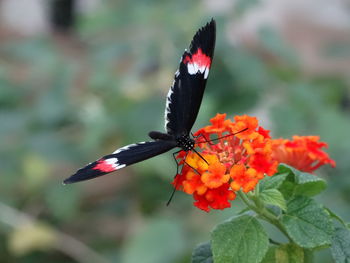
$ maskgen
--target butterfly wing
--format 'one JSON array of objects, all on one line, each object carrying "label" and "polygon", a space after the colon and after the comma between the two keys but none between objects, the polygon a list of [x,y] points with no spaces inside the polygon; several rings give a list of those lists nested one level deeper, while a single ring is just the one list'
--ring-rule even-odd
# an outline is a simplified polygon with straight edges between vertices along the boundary
[{"label": "butterfly wing", "polygon": [[181,59],[179,69],[175,74],[175,78],[173,84],[169,90],[166,102],[165,117],[165,128],[168,134],[174,135],[176,137],[185,134],[189,134],[198,114],[207,80],[214,53],[216,30],[215,20],[212,20],[202,28],[198,30],[193,39],[190,46],[189,51],[185,51]]},{"label": "butterfly wing", "polygon": [[94,162],[80,169],[73,175],[68,178],[64,181],[64,184],[68,184],[91,179],[104,175],[127,166],[150,158],[170,150],[176,146],[176,142],[172,141],[160,140],[156,140],[158,141],[144,142],[128,145],[117,150],[113,153],[105,156]]}]

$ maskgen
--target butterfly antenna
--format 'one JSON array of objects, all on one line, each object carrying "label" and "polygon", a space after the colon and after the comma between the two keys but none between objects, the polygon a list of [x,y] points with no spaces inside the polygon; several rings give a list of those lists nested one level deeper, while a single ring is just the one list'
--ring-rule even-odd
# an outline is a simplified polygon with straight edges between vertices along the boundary
[{"label": "butterfly antenna", "polygon": [[193,148],[191,149],[203,160],[209,165],[209,164],[203,156],[197,151]]},{"label": "butterfly antenna", "polygon": [[[219,140],[225,138],[232,136],[233,136],[240,133],[245,131],[249,129],[247,128],[246,128],[242,130],[232,134],[225,135],[221,137],[216,138],[211,140],[206,140],[198,142],[195,143],[203,143],[208,142],[208,143],[210,142]],[[203,137],[205,138],[204,135]]]}]

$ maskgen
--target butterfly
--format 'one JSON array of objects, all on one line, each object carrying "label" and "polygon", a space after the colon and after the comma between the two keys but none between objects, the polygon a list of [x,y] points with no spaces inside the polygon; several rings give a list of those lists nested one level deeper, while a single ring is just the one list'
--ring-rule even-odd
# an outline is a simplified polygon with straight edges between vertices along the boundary
[{"label": "butterfly", "polygon": [[175,74],[173,83],[167,95],[165,111],[165,127],[166,133],[155,131],[151,131],[148,136],[153,140],[146,142],[142,142],[128,145],[118,149],[111,154],[104,156],[96,161],[91,163],[80,169],[76,173],[64,180],[64,184],[68,184],[91,179],[107,174],[125,167],[159,155],[177,147],[186,152],[194,150],[195,140],[190,137],[191,129],[197,117],[201,104],[208,76],[212,63],[214,52],[216,33],[216,24],[214,19],[213,19],[196,32],[190,45],[189,50],[185,50],[181,58],[179,67]]}]

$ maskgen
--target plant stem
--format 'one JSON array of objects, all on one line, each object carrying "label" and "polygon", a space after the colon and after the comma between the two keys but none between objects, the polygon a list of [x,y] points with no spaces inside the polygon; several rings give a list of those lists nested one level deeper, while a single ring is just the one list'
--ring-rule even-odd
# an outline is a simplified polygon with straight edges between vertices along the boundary
[{"label": "plant stem", "polygon": [[252,210],[259,215],[263,219],[268,222],[272,224],[280,230],[288,239],[290,243],[294,243],[287,232],[284,228],[284,227],[280,222],[277,217],[266,209],[257,198],[254,198],[253,203],[254,201],[254,205],[243,192],[239,191],[238,194],[242,201]]}]

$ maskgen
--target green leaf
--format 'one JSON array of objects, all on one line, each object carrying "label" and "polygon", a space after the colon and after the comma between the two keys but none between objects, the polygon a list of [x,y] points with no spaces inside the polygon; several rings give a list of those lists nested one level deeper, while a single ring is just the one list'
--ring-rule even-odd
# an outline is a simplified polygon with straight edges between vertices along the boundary
[{"label": "green leaf", "polygon": [[331,238],[334,230],[332,222],[329,216],[322,207],[313,200],[304,196],[299,196],[287,203],[287,212],[282,216],[281,221],[286,230],[295,243],[304,248],[313,248],[325,245],[329,245],[331,242]]},{"label": "green leaf", "polygon": [[198,245],[194,250],[192,256],[192,263],[212,263],[213,261],[211,247],[210,242],[206,242]]},{"label": "green leaf", "polygon": [[252,210],[248,207],[246,207],[244,208],[237,213],[237,215],[241,215],[246,213],[247,212]]},{"label": "green leaf", "polygon": [[325,190],[326,186],[327,186],[326,181],[314,175],[307,173],[302,172],[292,167],[285,164],[280,164],[278,168],[278,174],[286,175],[286,177],[279,189],[287,200],[291,199],[295,196],[303,195],[304,196],[314,196]]},{"label": "green leaf", "polygon": [[212,232],[212,242],[211,242],[214,261],[215,263],[240,262],[250,263],[251,262],[260,262],[264,256],[268,248],[268,237],[265,231],[257,219],[252,216],[246,215],[235,217],[229,221],[218,225]]},{"label": "green leaf", "polygon": [[314,175],[307,173],[300,173],[296,175],[295,180],[297,184],[297,186],[295,190],[295,195],[315,196],[321,192],[326,189],[327,186],[326,181]]},{"label": "green leaf", "polygon": [[282,244],[284,245],[276,246],[270,246],[270,247],[263,260],[261,263],[303,263],[304,261],[304,253],[303,249],[296,245],[292,244]]},{"label": "green leaf", "polygon": [[285,211],[287,209],[286,204],[286,202],[281,192],[276,189],[269,189],[262,191],[259,196],[264,203],[277,206],[283,210]]},{"label": "green leaf", "polygon": [[277,175],[281,174],[286,175],[285,179],[282,183],[279,188],[280,191],[283,195],[286,200],[288,200],[294,196],[295,189],[296,187],[295,178],[296,174],[299,174],[299,171],[292,167],[288,165],[284,164],[280,164],[278,167],[278,171]]},{"label": "green leaf", "polygon": [[262,261],[260,262],[263,263],[277,263],[276,260],[276,254],[275,256],[276,252],[275,253],[276,249],[276,246],[272,245],[270,245],[270,246]]},{"label": "green leaf", "polygon": [[298,170],[293,167],[286,164],[281,163],[280,165],[279,163],[278,170],[277,174],[281,174],[294,175],[300,173]]},{"label": "green leaf", "polygon": [[348,227],[346,222],[338,215],[328,208],[326,207],[325,206],[325,210],[329,213],[330,217],[337,220],[342,224],[343,224],[344,227]]},{"label": "green leaf", "polygon": [[282,245],[277,248],[276,249],[276,262],[281,263],[285,262],[288,263],[300,263],[304,262],[304,252],[302,248],[296,245],[290,244],[284,244],[286,245]]},{"label": "green leaf", "polygon": [[294,179],[290,180],[292,179],[289,177],[285,180],[279,189],[280,191],[283,195],[286,201],[290,200],[292,197],[293,199],[295,189],[296,185],[295,187]]},{"label": "green leaf", "polygon": [[275,189],[279,188],[287,177],[288,175],[288,173],[281,173],[283,174],[278,174],[271,176],[267,176],[262,180],[259,183],[260,191],[263,191],[269,189]]},{"label": "green leaf", "polygon": [[335,231],[335,235],[333,236],[331,250],[332,255],[336,263],[346,263],[350,262],[350,230],[346,228],[338,227]]}]

